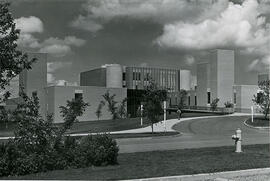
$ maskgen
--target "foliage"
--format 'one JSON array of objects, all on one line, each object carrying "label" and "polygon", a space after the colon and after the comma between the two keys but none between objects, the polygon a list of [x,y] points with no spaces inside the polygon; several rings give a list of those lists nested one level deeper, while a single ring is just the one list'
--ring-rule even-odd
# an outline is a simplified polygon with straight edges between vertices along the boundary
[{"label": "foliage", "polygon": [[15,23],[11,13],[10,12],[9,7],[9,3],[5,3],[3,2],[4,1],[0,2],[0,33],[0,96],[0,102],[2,102],[7,99],[10,95],[10,93],[4,89],[10,84],[11,80],[19,74],[25,69],[29,69],[31,68],[31,64],[36,60],[34,59],[28,60],[28,56],[17,49],[17,41],[19,37],[20,31],[21,30],[16,29]]},{"label": "foliage", "polygon": [[228,101],[224,103],[225,108],[233,108],[234,106],[234,104],[229,101]]},{"label": "foliage", "polygon": [[153,131],[153,124],[158,122],[159,120],[159,115],[163,113],[162,102],[166,100],[167,100],[167,92],[166,90],[162,90],[158,88],[156,83],[152,80],[151,80],[149,84],[143,97],[144,107],[144,114],[149,121],[150,123],[151,121],[152,133]]},{"label": "foliage", "polygon": [[269,113],[269,86],[270,82],[269,80],[267,81],[263,81],[259,82],[259,89],[262,91],[256,95],[255,94],[253,98],[252,101],[262,109],[264,116],[264,117],[266,120]]},{"label": "foliage", "polygon": [[117,119],[118,117],[117,108],[116,104],[118,103],[114,100],[116,95],[115,94],[111,95],[110,94],[108,90],[103,96],[102,94],[102,96],[107,103],[108,105],[108,110],[111,114],[112,115],[112,119]]},{"label": "foliage", "polygon": [[85,166],[92,166],[90,165],[99,166],[110,165],[117,164],[117,158],[119,149],[115,140],[112,139],[109,135],[105,134],[99,134],[101,135],[93,136],[91,135],[86,137],[82,139],[80,145],[81,143],[80,153],[83,155],[80,157],[84,158],[83,161],[85,162]]},{"label": "foliage", "polygon": [[127,102],[127,98],[124,98],[121,102],[118,108],[118,114],[121,118],[125,118],[127,116],[127,112],[126,108],[127,104],[126,106]]},{"label": "foliage", "polygon": [[99,121],[99,119],[102,115],[102,111],[101,111],[103,107],[105,104],[105,102],[103,101],[101,101],[100,104],[99,104],[97,109],[95,113],[98,119]]},{"label": "foliage", "polygon": [[182,109],[186,106],[187,97],[187,93],[188,94],[186,90],[181,89],[179,94],[180,100],[178,104],[178,108],[181,110]]},{"label": "foliage", "polygon": [[217,107],[219,100],[220,99],[216,98],[214,99],[213,99],[210,105],[211,110],[213,111],[217,110]]},{"label": "foliage", "polygon": [[71,137],[64,137],[64,132],[72,126],[77,116],[81,116],[88,104],[83,102],[82,99],[67,101],[67,106],[61,106],[61,112],[64,118],[65,122],[61,127],[55,127],[52,122],[51,115],[46,120],[42,119],[39,113],[39,104],[38,97],[34,94],[32,98],[28,98],[22,91],[21,93],[22,103],[19,104],[14,112],[14,118],[18,123],[15,132],[15,139],[9,141],[5,144],[0,146],[0,176],[17,175],[23,175],[32,173],[43,172],[50,170],[85,167],[93,165],[97,166],[102,165],[115,164],[117,163],[118,149],[116,142],[109,137],[109,135],[100,135],[86,139],[79,140]]}]

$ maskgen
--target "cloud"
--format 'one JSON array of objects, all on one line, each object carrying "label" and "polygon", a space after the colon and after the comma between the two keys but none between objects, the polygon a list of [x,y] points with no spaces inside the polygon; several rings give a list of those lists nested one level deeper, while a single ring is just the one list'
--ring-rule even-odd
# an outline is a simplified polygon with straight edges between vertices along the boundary
[{"label": "cloud", "polygon": [[264,16],[260,16],[258,9],[259,5],[256,0],[248,0],[244,1],[242,5],[237,4],[229,3],[228,7],[217,17],[213,19],[206,19],[201,22],[197,23],[188,23],[181,21],[174,23],[165,25],[163,34],[157,39],[158,44],[163,47],[175,48],[180,49],[193,49],[197,50],[210,49],[220,47],[228,47],[232,48],[234,47],[243,48],[250,51],[253,51],[267,45],[269,41],[270,37],[270,31],[269,24],[266,23]]},{"label": "cloud", "polygon": [[72,64],[72,62],[48,62],[47,65],[47,71],[48,73],[52,73],[59,69],[64,68],[68,67],[66,66],[71,66]]},{"label": "cloud", "polygon": [[100,30],[103,28],[103,24],[115,18],[124,17],[128,18],[132,18],[142,20],[149,20],[153,21],[157,23],[163,24],[180,20],[189,21],[195,21],[202,17],[206,17],[210,18],[225,8],[228,2],[227,0],[221,0],[213,2],[210,0],[190,0],[188,1],[180,0],[118,0],[88,0],[83,6],[85,15],[79,15],[76,19],[71,22],[71,26],[84,30],[87,30],[91,32],[95,32]]},{"label": "cloud", "polygon": [[21,30],[21,33],[42,33],[43,31],[43,22],[38,18],[34,16],[30,16],[28,17],[21,17],[17,19],[15,19],[16,27],[17,28]]},{"label": "cloud", "polygon": [[195,58],[194,57],[190,55],[186,55],[185,58],[185,63],[190,66],[194,64],[195,62]]},{"label": "cloud", "polygon": [[47,53],[52,55],[56,57],[62,57],[66,55],[71,52],[72,52],[72,47],[80,47],[84,45],[86,41],[82,39],[80,39],[74,36],[67,36],[62,39],[61,39],[57,37],[50,37],[42,41],[41,41],[32,34],[37,33],[41,33],[45,30],[44,29],[43,23],[39,18],[32,16],[28,17],[22,17],[15,20],[16,26],[17,28],[21,29],[21,33],[17,43],[18,43],[19,46],[32,49],[38,52]]}]

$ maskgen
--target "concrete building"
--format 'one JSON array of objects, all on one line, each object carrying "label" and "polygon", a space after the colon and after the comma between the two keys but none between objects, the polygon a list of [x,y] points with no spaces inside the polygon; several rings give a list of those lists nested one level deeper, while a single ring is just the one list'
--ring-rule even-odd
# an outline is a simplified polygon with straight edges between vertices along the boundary
[{"label": "concrete building", "polygon": [[127,106],[128,112],[131,116],[135,116],[140,105],[142,101],[142,96],[150,82],[150,79],[154,81],[160,89],[164,89],[168,90],[169,94],[168,105],[177,105],[179,98],[179,93],[182,88],[188,91],[191,89],[191,74],[189,70],[171,69],[158,68],[148,67],[138,67],[124,66],[117,64],[106,64],[99,68],[84,72],[80,73],[80,86],[96,86],[110,88],[127,88],[127,99],[128,97]]},{"label": "concrete building", "polygon": [[197,96],[198,106],[205,107],[209,106],[213,99],[219,98],[218,106],[223,107],[225,102],[232,100],[232,93],[234,82],[234,50],[222,50],[218,49],[209,52],[206,56],[201,59],[197,65],[197,88],[196,92]]},{"label": "concrete building", "polygon": [[[77,119],[80,121],[90,121],[98,119],[95,113],[103,97],[101,96],[108,92],[112,95],[115,94],[115,101],[120,102],[127,97],[127,92],[125,88],[110,88],[94,86],[50,86],[45,88],[46,90],[46,97],[48,101],[47,103],[47,113],[53,115],[54,122],[63,122],[63,119],[60,113],[59,105],[60,106],[66,105],[68,99],[69,100],[75,99],[78,97],[82,97],[84,101],[90,104],[86,109],[83,115]],[[108,109],[106,104],[102,109],[102,113],[99,119],[104,120],[113,118],[111,114],[107,109]]]}]

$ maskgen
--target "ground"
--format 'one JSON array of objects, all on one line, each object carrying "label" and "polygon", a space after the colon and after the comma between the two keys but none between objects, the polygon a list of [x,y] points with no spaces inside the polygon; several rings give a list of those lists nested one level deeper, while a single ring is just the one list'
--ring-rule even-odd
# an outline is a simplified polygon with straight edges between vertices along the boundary
[{"label": "ground", "polygon": [[262,116],[258,116],[254,117],[253,122],[252,123],[252,119],[250,117],[246,122],[247,124],[254,127],[269,127],[269,123],[270,123],[269,119],[270,118],[266,119]]},{"label": "ground", "polygon": [[[126,119],[106,120],[87,121],[83,122],[76,122],[68,132],[69,133],[89,133],[106,132],[119,131],[123,130],[134,129],[148,126],[150,124],[144,117],[143,123],[145,123],[141,127],[140,118],[124,118]],[[8,128],[6,128],[6,125],[2,123],[2,125],[0,122],[0,136],[4,137],[7,136],[14,136],[13,132],[15,125],[14,123],[10,123],[8,124]],[[214,113],[183,113],[182,117],[184,118],[191,117],[195,117],[202,116],[200,117],[207,116],[212,116],[217,115]],[[168,114],[167,119],[170,119],[177,118],[177,114],[175,113],[171,113],[173,114]],[[161,121],[163,119],[162,115],[161,117]]]},{"label": "ground", "polygon": [[226,147],[192,149],[188,149],[164,151],[159,151],[135,153],[130,153],[120,154],[118,158],[119,162],[119,165],[103,167],[96,167],[76,169],[62,170],[17,177],[10,177],[7,179],[55,179],[73,179],[80,180],[78,179],[89,180],[108,180],[131,179],[140,178],[157,177],[178,175],[182,175],[214,172],[235,170],[244,169],[269,167],[269,161],[270,157],[269,152],[269,145],[251,145],[247,146],[244,146],[244,152],[239,154],[234,152],[234,146]]},{"label": "ground", "polygon": [[250,117],[246,116],[221,116],[217,117],[211,117],[194,119],[180,122],[172,128],[182,133],[178,136],[168,137],[157,137],[150,139],[140,139],[136,138],[132,139],[117,139],[118,145],[119,143],[121,153],[138,152],[150,151],[157,150],[169,150],[189,148],[212,147],[221,146],[225,146],[234,145],[234,142],[231,138],[237,128],[240,128],[242,131],[242,142],[244,145],[253,144],[258,144],[269,143],[269,131],[250,128],[244,125],[244,121]]}]

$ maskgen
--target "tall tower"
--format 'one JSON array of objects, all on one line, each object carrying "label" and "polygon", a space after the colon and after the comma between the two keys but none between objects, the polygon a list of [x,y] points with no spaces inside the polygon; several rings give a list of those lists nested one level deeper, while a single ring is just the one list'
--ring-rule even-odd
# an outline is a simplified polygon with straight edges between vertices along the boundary
[{"label": "tall tower", "polygon": [[218,49],[209,52],[206,59],[204,59],[208,62],[202,63],[197,65],[197,75],[198,83],[197,88],[198,102],[198,106],[209,106],[213,99],[219,98],[218,106],[223,108],[225,101],[232,101],[232,96],[234,81],[234,64],[235,58],[233,50],[224,50]]},{"label": "tall tower", "polygon": [[24,70],[19,76],[19,84],[20,90],[24,91],[27,95],[27,96],[31,97],[34,93],[38,96],[40,105],[40,112],[42,116],[45,116],[46,110],[45,88],[47,85],[47,54],[43,53],[28,53],[28,55],[29,59],[36,58],[37,60],[32,64],[32,68],[29,70]]}]

